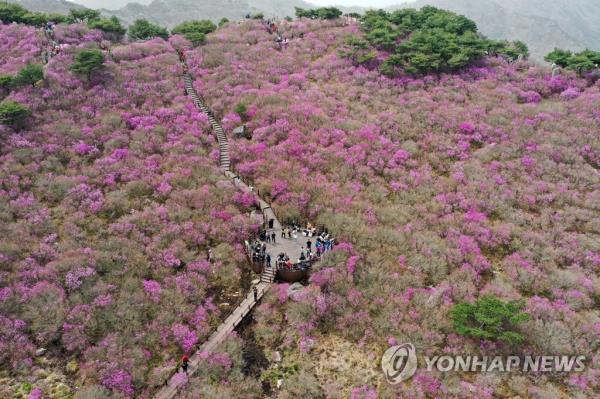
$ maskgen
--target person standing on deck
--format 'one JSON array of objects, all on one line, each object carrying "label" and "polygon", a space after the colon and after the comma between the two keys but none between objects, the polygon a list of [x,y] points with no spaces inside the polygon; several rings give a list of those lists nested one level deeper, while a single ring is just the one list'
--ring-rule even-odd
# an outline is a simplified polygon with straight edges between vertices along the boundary
[{"label": "person standing on deck", "polygon": [[258,291],[255,285],[253,288],[254,301],[257,302],[258,298]]},{"label": "person standing on deck", "polygon": [[276,245],[276,233],[273,231],[271,234],[271,241],[273,245]]}]

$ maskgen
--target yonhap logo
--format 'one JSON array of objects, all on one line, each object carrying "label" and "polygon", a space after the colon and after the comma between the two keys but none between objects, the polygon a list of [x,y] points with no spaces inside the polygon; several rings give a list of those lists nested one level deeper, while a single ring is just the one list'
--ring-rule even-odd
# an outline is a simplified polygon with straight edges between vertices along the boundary
[{"label": "yonhap logo", "polygon": [[[512,355],[508,356],[464,355],[447,355],[439,356],[423,356],[426,367],[420,371],[425,372],[468,372],[491,373],[509,373],[513,372],[520,373],[564,373],[581,372],[586,369],[586,356],[580,355],[526,355],[518,356]],[[381,360],[381,366],[387,380],[390,384],[396,384],[409,379],[415,374],[418,365],[415,346],[410,343],[399,344],[386,350]]]},{"label": "yonhap logo", "polygon": [[410,343],[403,343],[389,348],[383,355],[381,363],[382,364],[382,368],[387,380],[391,384],[397,384],[410,378],[413,376],[417,368],[417,360],[415,347]]}]

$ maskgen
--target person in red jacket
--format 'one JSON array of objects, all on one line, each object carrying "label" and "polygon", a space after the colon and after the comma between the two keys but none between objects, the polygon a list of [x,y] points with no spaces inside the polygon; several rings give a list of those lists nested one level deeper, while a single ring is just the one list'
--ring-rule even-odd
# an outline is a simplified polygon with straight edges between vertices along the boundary
[{"label": "person in red jacket", "polygon": [[181,367],[184,373],[185,372],[187,375],[189,363],[189,358],[187,354],[185,354],[182,356],[181,363]]}]

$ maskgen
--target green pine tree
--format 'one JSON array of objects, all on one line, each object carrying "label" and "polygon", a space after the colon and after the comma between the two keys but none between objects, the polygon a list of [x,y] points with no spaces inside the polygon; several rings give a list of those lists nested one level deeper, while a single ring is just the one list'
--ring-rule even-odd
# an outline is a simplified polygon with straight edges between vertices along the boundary
[{"label": "green pine tree", "polygon": [[70,70],[77,74],[85,75],[88,81],[90,81],[93,73],[100,70],[104,67],[104,61],[105,61],[103,53],[99,50],[94,49],[92,50],[84,50],[78,53],[75,57],[75,62],[71,66]]},{"label": "green pine tree", "polygon": [[518,325],[531,317],[528,314],[521,311],[524,305],[523,302],[515,301],[505,302],[496,297],[487,295],[478,299],[473,303],[466,302],[457,304],[453,307],[450,313],[455,331],[459,334],[470,337],[495,341],[502,341],[513,344],[523,342],[524,336],[515,330]]}]

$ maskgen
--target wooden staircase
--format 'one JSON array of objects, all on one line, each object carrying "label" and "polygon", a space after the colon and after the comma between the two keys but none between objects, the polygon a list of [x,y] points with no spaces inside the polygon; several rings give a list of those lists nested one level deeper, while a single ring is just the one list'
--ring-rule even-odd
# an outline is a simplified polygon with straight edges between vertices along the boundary
[{"label": "wooden staircase", "polygon": [[270,284],[274,282],[276,271],[274,267],[265,267],[262,272],[260,278],[260,282]]},{"label": "wooden staircase", "polygon": [[219,165],[223,171],[230,171],[231,162],[230,164],[228,141],[223,129],[211,110],[206,105],[197,93],[193,85],[193,79],[190,74],[186,72],[183,76],[185,85],[186,92],[191,96],[196,106],[206,114],[213,129],[216,135],[220,152]]}]

